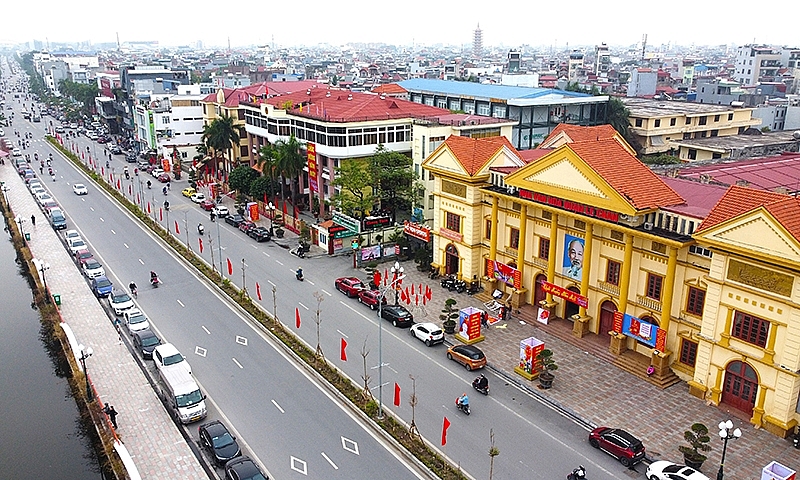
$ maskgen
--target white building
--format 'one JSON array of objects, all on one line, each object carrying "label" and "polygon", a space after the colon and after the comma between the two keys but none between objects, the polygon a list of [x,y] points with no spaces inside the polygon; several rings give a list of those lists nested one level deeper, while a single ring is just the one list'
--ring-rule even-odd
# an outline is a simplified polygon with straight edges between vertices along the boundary
[{"label": "white building", "polygon": [[190,160],[196,153],[196,147],[202,144],[203,126],[203,108],[201,102],[206,96],[200,93],[199,85],[187,85],[179,87],[179,95],[169,95],[151,96],[150,100],[141,102],[136,106],[135,121],[136,137],[140,144],[140,150],[157,150],[161,157],[171,157],[176,149],[182,161]]},{"label": "white building", "polygon": [[781,50],[767,46],[746,45],[738,47],[735,60],[735,64],[734,79],[742,85],[755,85],[761,82],[765,81],[769,82],[774,81],[778,71],[781,66]]}]

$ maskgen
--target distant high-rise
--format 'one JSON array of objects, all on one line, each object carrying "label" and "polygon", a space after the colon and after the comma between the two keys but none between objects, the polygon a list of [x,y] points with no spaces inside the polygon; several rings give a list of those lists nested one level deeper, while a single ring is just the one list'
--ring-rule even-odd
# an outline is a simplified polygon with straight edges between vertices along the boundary
[{"label": "distant high-rise", "polygon": [[521,64],[521,53],[518,51],[510,50],[508,54],[508,64],[507,73],[519,73]]},{"label": "distant high-rise", "polygon": [[607,77],[609,71],[611,66],[611,59],[610,52],[608,46],[604,43],[595,47],[595,74],[601,77]]},{"label": "distant high-rise", "polygon": [[474,32],[473,43],[473,57],[476,59],[481,59],[483,55],[483,38],[482,31],[479,24],[478,25]]}]

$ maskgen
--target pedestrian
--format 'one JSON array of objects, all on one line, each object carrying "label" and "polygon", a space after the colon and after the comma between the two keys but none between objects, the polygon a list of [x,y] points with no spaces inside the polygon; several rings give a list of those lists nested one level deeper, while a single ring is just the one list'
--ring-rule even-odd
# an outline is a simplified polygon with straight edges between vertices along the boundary
[{"label": "pedestrian", "polygon": [[34,227],[35,227],[36,223],[36,218],[34,214],[32,214],[31,217],[31,222]]},{"label": "pedestrian", "polygon": [[109,406],[109,404],[105,402],[105,406],[103,410],[103,411],[109,418],[115,430],[116,429],[118,428],[116,420],[118,413],[115,409],[114,406]]}]

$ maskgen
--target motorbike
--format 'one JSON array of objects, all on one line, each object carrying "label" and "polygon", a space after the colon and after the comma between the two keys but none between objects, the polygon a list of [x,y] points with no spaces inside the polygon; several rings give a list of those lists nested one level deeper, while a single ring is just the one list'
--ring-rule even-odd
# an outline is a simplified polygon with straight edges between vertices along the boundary
[{"label": "motorbike", "polygon": [[485,377],[482,375],[473,380],[472,385],[474,389],[481,393],[485,395],[488,395],[489,391],[488,380],[485,388],[480,387],[479,384],[480,380]]},{"label": "motorbike", "polygon": [[451,274],[441,279],[440,285],[444,288],[446,288],[451,291],[453,290],[453,286],[456,280],[454,275]]},{"label": "motorbike", "polygon": [[465,404],[460,403],[459,400],[460,397],[456,397],[455,403],[458,409],[467,415],[470,415],[470,409],[469,404],[463,405]]},{"label": "motorbike", "polygon": [[483,291],[483,287],[481,285],[479,281],[472,281],[468,290],[467,291],[468,295],[474,295]]},{"label": "motorbike", "polygon": [[453,286],[453,290],[454,290],[458,293],[464,293],[467,289],[467,285],[465,281],[461,280],[458,280],[454,282]]},{"label": "motorbike", "polygon": [[435,270],[432,270],[429,276],[429,278],[434,280],[439,278],[440,276],[439,272],[437,269],[433,269]]},{"label": "motorbike", "polygon": [[300,258],[305,258],[305,251],[302,246],[298,246],[295,250],[290,250],[290,253],[299,257]]},{"label": "motorbike", "polygon": [[158,277],[156,276],[152,276],[150,280],[150,283],[154,288],[158,288],[159,284],[160,286],[160,281]]},{"label": "motorbike", "polygon": [[792,442],[795,449],[800,449],[800,430],[796,427],[794,435],[792,437]]},{"label": "motorbike", "polygon": [[198,232],[198,234],[202,236],[204,233],[204,227],[202,224],[198,224],[197,228]]},{"label": "motorbike", "polygon": [[300,272],[296,272],[296,279],[299,281],[304,281],[304,277],[302,273]]},{"label": "motorbike", "polygon": [[568,474],[566,478],[568,479],[566,480],[585,480],[586,476],[585,475],[585,469],[582,465],[572,471],[572,473]]}]

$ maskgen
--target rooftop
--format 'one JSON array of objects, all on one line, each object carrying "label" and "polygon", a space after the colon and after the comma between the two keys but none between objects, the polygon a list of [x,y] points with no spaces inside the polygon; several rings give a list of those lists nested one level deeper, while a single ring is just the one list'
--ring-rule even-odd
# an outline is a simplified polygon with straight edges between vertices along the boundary
[{"label": "rooftop", "polygon": [[670,117],[678,115],[683,115],[692,116],[723,113],[730,112],[737,109],[729,106],[713,105],[688,102],[668,101],[660,101],[637,98],[620,98],[628,109],[632,117]]},{"label": "rooftop", "polygon": [[709,165],[699,165],[682,169],[677,173],[681,177],[699,179],[703,178],[710,182],[726,186],[738,184],[745,184],[753,188],[769,191],[774,191],[784,188],[789,192],[800,192],[800,153],[786,153],[781,155],[741,161],[725,161]]},{"label": "rooftop", "polygon": [[686,200],[684,204],[663,207],[663,210],[685,215],[699,219],[705,219],[713,208],[726,192],[726,187],[718,185],[701,183],[695,180],[666,177],[661,177],[661,180],[673,190]]},{"label": "rooftop", "polygon": [[589,97],[591,95],[574,92],[570,92],[545,88],[524,87],[490,84],[483,84],[471,82],[462,82],[432,79],[409,79],[397,83],[401,87],[410,92],[438,93],[455,96],[485,100],[498,99],[507,101],[513,99],[532,99],[548,95],[558,94],[564,97]]},{"label": "rooftop", "polygon": [[775,132],[770,132],[759,135],[740,135],[722,136],[702,138],[686,140],[678,140],[674,141],[675,144],[692,148],[696,147],[707,150],[716,150],[723,152],[746,148],[761,147],[784,144],[793,143],[800,145],[800,139],[793,138],[793,132],[787,131],[779,131]]},{"label": "rooftop", "polygon": [[800,199],[786,195],[758,190],[734,185],[729,188],[707,217],[698,228],[697,232],[705,230],[756,209],[762,207],[767,211],[796,239],[800,239]]}]

